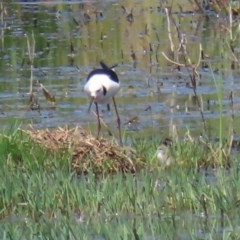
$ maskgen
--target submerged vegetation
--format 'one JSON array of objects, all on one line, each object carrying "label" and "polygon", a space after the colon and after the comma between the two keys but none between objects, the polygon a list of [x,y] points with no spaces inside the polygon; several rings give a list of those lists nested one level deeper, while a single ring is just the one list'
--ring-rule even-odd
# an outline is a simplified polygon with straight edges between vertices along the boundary
[{"label": "submerged vegetation", "polygon": [[[228,99],[224,99],[223,85],[227,84],[224,79],[224,71],[229,72],[239,68],[239,24],[236,20],[240,13],[240,7],[237,1],[197,1],[185,1],[182,7],[175,0],[170,7],[163,1],[158,1],[154,7],[145,1],[137,11],[129,4],[133,1],[125,1],[119,8],[122,12],[121,24],[115,29],[108,22],[108,14],[106,18],[106,24],[113,33],[107,32],[102,23],[97,26],[99,20],[105,17],[105,13],[87,4],[81,5],[82,18],[76,19],[77,5],[72,6],[71,26],[65,27],[66,16],[61,11],[62,4],[54,15],[58,20],[56,24],[60,33],[58,37],[51,35],[40,47],[41,28],[37,28],[39,21],[34,18],[34,27],[26,26],[25,50],[13,52],[9,67],[17,77],[20,63],[21,78],[30,79],[29,90],[27,111],[42,113],[42,103],[38,98],[40,90],[47,101],[51,103],[51,110],[55,110],[59,96],[55,97],[45,82],[36,81],[36,68],[39,79],[48,72],[40,68],[43,55],[48,55],[46,67],[53,66],[53,59],[62,60],[61,56],[65,56],[62,65],[67,64],[76,70],[75,62],[87,65],[110,55],[113,61],[132,64],[131,71],[135,74],[138,67],[144,69],[149,75],[146,85],[158,98],[162,82],[158,78],[157,72],[171,69],[166,81],[174,81],[177,86],[181,80],[184,87],[190,89],[189,97],[195,102],[194,106],[184,102],[187,114],[192,106],[194,114],[200,115],[201,126],[196,137],[187,126],[181,131],[171,118],[168,136],[171,140],[164,138],[152,125],[152,130],[156,135],[147,134],[143,137],[126,130],[124,134],[124,146],[120,148],[114,137],[96,139],[89,131],[79,127],[60,127],[48,129],[40,129],[17,126],[0,131],[0,238],[4,240],[21,239],[193,239],[240,239],[239,225],[240,215],[239,209],[240,197],[239,186],[240,182],[239,141],[235,138],[236,130],[235,99],[233,85],[227,93]],[[217,50],[210,49],[207,42],[194,45],[195,37],[188,42],[188,35],[185,30],[183,17],[198,14],[207,23],[211,17],[209,12],[218,16],[221,22],[216,31],[221,30],[221,41],[216,44]],[[156,26],[158,22],[143,24],[135,20],[138,15],[151,13],[156,10],[154,20],[159,13],[164,23],[164,35],[161,41]],[[208,79],[216,92],[213,99],[203,100],[200,89],[205,69],[210,72]],[[58,47],[58,52],[50,51],[49,42],[53,45],[64,40],[69,30],[69,47]],[[134,130],[138,128],[139,115],[128,116],[125,125]],[[6,56],[8,41],[4,42],[5,28],[2,28],[2,56]],[[1,2],[1,23],[8,17],[8,8]],[[146,109],[151,112],[151,122],[156,121],[159,126],[159,111],[156,118],[150,105]],[[217,108],[214,122],[207,114]],[[213,62],[214,57],[209,58],[209,51],[213,56],[218,50],[217,63]],[[173,100],[170,105],[171,111],[176,111],[177,107]],[[118,34],[117,42],[113,43],[111,34]],[[64,91],[66,101],[70,87],[68,85]],[[135,87],[126,85],[125,89],[131,90]],[[224,116],[224,105],[229,105]],[[81,73],[85,73],[90,69],[83,69]],[[93,32],[98,36],[91,39]],[[120,30],[127,22],[127,28]],[[101,46],[99,49],[95,51],[95,46]],[[116,5],[110,5],[113,11]],[[137,31],[139,38],[134,37]],[[35,90],[36,82],[39,90]],[[228,60],[223,63],[225,56]],[[80,34],[80,38],[73,37]],[[160,49],[164,45],[164,52]]]}]

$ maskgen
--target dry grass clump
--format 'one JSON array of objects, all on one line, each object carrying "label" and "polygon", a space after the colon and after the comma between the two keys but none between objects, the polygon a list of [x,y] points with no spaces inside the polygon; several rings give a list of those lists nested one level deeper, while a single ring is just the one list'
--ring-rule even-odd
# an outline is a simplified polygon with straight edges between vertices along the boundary
[{"label": "dry grass clump", "polygon": [[70,128],[66,127],[62,128],[60,127],[56,129],[40,129],[42,130],[31,128],[23,131],[29,135],[33,140],[35,142],[41,145],[45,148],[54,152],[70,150],[72,153],[72,159],[71,163],[73,171],[79,174],[88,173],[90,169],[95,173],[103,173],[126,172],[135,172],[137,168],[141,167],[141,164],[138,158],[136,153],[133,149],[125,147],[121,147],[114,143],[114,141],[108,140],[103,138],[99,139],[92,135],[80,127]]}]

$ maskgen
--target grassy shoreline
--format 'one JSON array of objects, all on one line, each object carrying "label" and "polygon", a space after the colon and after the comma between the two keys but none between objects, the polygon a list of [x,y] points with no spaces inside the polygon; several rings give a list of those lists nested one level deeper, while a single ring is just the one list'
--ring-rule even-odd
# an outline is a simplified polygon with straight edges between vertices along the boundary
[{"label": "grassy shoreline", "polygon": [[95,174],[94,169],[90,169],[88,174],[77,175],[72,171],[71,164],[73,150],[48,152],[41,144],[34,142],[32,138],[16,128],[0,135],[1,187],[1,198],[0,202],[1,222],[0,233],[1,239],[80,239],[108,239],[144,239],[148,238],[159,239],[194,239],[199,238],[203,235],[209,239],[232,239],[239,236],[238,224],[239,218],[238,206],[240,197],[239,184],[239,164],[235,156],[230,158],[231,167],[227,168],[220,164],[216,167],[210,164],[201,165],[203,156],[211,156],[203,150],[199,143],[188,141],[177,143],[173,149],[172,154],[176,160],[174,164],[167,168],[162,167],[154,156],[157,142],[145,141],[134,142],[135,148],[145,163],[144,167],[135,173]]}]

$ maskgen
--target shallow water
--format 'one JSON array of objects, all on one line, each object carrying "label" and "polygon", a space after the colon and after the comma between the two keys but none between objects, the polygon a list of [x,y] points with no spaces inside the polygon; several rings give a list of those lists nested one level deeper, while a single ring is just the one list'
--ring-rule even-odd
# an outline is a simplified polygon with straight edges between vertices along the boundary
[{"label": "shallow water", "polygon": [[[79,125],[96,133],[96,120],[93,108],[91,113],[87,114],[89,102],[83,90],[87,75],[93,69],[99,66],[98,62],[102,60],[109,65],[119,64],[115,69],[121,81],[121,89],[116,97],[122,122],[122,126],[125,133],[135,137],[160,136],[176,136],[176,132],[182,137],[188,129],[196,136],[204,132],[203,120],[196,99],[200,102],[206,125],[207,136],[218,138],[220,123],[219,116],[223,116],[223,132],[240,134],[238,121],[240,101],[239,91],[240,87],[239,66],[230,49],[229,26],[228,16],[210,11],[203,14],[191,11],[190,1],[181,1],[182,11],[178,5],[172,5],[167,1],[149,1],[131,0],[129,1],[106,1],[28,2],[9,2],[2,5],[0,28],[1,32],[0,83],[0,123],[2,128],[12,126],[16,120],[24,126],[31,124],[38,128],[55,127],[65,125]],[[185,211],[175,217],[177,229],[175,239],[207,239],[213,235],[217,239],[226,228],[221,225],[222,221],[218,216],[206,216],[201,212]],[[176,58],[183,64],[183,59],[178,52],[179,42],[175,25],[186,36],[188,53],[192,63],[197,63],[199,58],[199,46],[201,42],[205,57],[197,69],[201,80],[196,89],[197,97],[190,86],[191,82],[187,69],[183,67],[178,68],[163,57],[162,51],[172,60],[165,7],[172,7],[171,28]],[[149,213],[149,219],[139,220],[140,225],[148,221],[156,223],[155,231],[160,235],[151,235],[151,228],[145,239],[173,239],[162,234],[162,230],[171,230],[167,224],[174,219],[166,214],[160,217]],[[35,111],[28,107],[31,72],[31,65],[28,52],[27,37],[31,47],[35,44],[32,74],[33,78],[33,93],[38,97],[37,102],[41,107]],[[73,226],[79,231],[79,227],[98,239],[104,239],[99,234],[99,226],[92,230],[87,213],[82,223],[73,222]],[[105,106],[101,106],[103,119],[114,133],[116,128],[116,119],[114,111],[108,113]],[[56,105],[47,102],[37,83],[41,82],[55,97]],[[13,213],[5,222],[11,225],[25,225],[25,220]],[[217,180],[214,172],[203,172],[209,185],[214,185]],[[156,191],[162,191],[166,183],[156,176]],[[134,217],[121,213],[120,222],[128,221],[130,226]],[[224,219],[226,227],[234,222],[238,227],[239,217],[233,214],[237,218],[229,221],[228,215]],[[234,41],[234,56],[239,59],[239,38]],[[104,229],[107,223],[104,213],[98,215]],[[110,227],[119,225],[119,219],[114,216]],[[234,24],[233,35],[238,33]],[[165,222],[161,228],[159,221]],[[239,17],[235,17],[234,21],[239,21]],[[106,136],[107,131],[101,131]],[[57,217],[53,225],[57,224]],[[92,223],[96,224],[95,218]]]},{"label": "shallow water", "polygon": [[[0,122],[2,127],[11,125],[17,120],[24,125],[30,123],[38,128],[53,127],[65,125],[80,125],[92,131],[96,131],[96,119],[93,112],[87,115],[88,101],[83,90],[87,74],[93,69],[99,66],[98,62],[102,60],[109,65],[118,64],[115,70],[119,76],[121,83],[121,89],[116,98],[122,122],[123,129],[133,136],[172,136],[175,128],[180,136],[189,129],[193,134],[198,135],[204,132],[203,120],[193,90],[190,86],[191,82],[187,69],[183,67],[177,68],[163,57],[162,51],[171,59],[170,46],[166,13],[164,9],[170,5],[166,2],[160,4],[155,1],[133,1],[111,1],[53,2],[29,2],[7,3],[3,4],[4,10],[1,15],[1,51],[0,68],[1,72],[0,81]],[[178,52],[179,42],[174,21],[180,33],[185,35],[187,42],[187,50],[192,63],[198,62],[200,42],[206,57],[197,70],[200,76],[200,82],[196,89],[198,97],[206,124],[207,135],[214,136],[218,133],[220,115],[224,116],[223,121],[223,128],[227,133],[231,127],[238,132],[237,117],[239,113],[239,91],[240,87],[239,68],[229,48],[228,17],[209,11],[204,14],[188,11],[192,8],[183,0],[182,11],[177,4],[172,6],[171,25],[171,34],[175,50],[175,57],[181,60],[181,56]],[[33,66],[33,92],[38,98],[39,110],[32,110],[28,107],[31,70],[27,42],[27,37],[31,47],[35,44]],[[116,127],[115,112],[108,113],[105,106],[101,106],[104,121],[114,133]],[[55,107],[47,102],[38,86],[39,81],[57,98]],[[236,48],[234,53],[238,56],[239,52],[236,41]],[[232,93],[233,99],[232,105],[229,97]],[[137,121],[130,120],[137,116]]]}]

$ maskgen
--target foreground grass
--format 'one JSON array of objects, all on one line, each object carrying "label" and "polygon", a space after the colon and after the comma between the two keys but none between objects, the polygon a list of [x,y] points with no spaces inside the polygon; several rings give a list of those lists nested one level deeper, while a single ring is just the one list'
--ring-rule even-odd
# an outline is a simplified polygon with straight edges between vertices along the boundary
[{"label": "foreground grass", "polygon": [[200,145],[193,142],[186,142],[177,144],[172,153],[177,162],[165,170],[154,157],[157,141],[136,141],[134,146],[145,162],[144,167],[134,174],[130,173],[121,173],[97,175],[90,169],[88,175],[75,175],[71,170],[72,151],[51,152],[39,144],[33,142],[32,138],[20,131],[14,130],[0,134],[0,222],[0,239],[157,239],[236,239],[240,238],[239,225],[240,216],[239,206],[240,196],[239,183],[240,165],[236,158],[230,159],[231,167],[227,168],[219,166],[217,168],[207,167],[206,163],[201,166],[203,157],[208,158],[207,152]]}]

